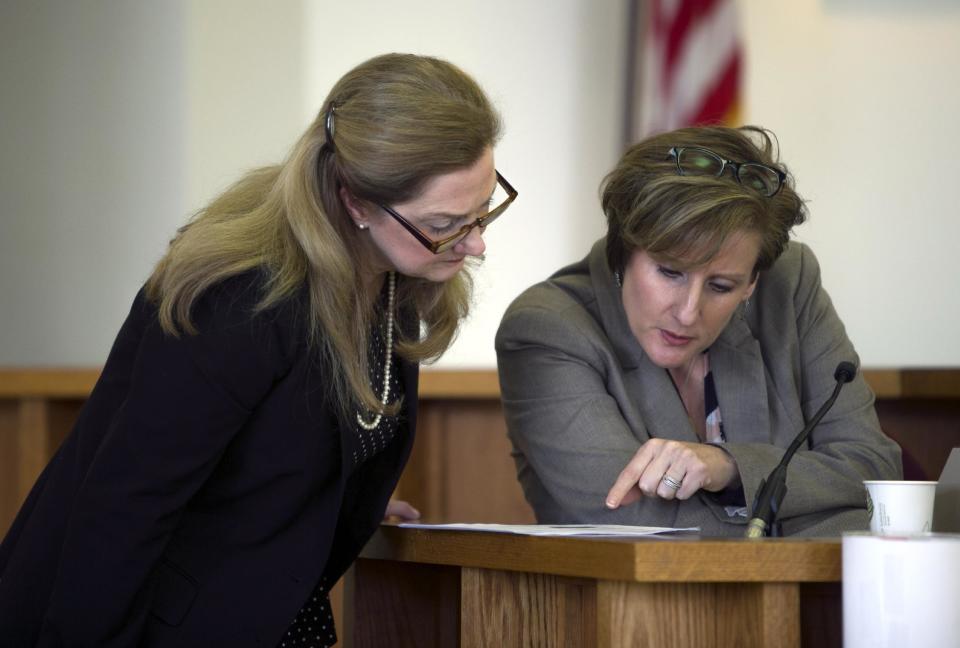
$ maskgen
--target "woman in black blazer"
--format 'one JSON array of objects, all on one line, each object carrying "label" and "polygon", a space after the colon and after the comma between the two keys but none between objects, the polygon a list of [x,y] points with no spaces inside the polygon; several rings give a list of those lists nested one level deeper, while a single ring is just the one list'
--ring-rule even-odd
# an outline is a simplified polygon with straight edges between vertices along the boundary
[{"label": "woman in black blazer", "polygon": [[483,253],[482,232],[517,195],[494,167],[492,149],[499,136],[499,118],[474,80],[448,62],[411,55],[383,55],[360,65],[336,83],[317,118],[283,164],[254,171],[218,197],[179,232],[135,301],[77,424],[37,482],[0,548],[0,646],[319,646],[336,642],[326,592],[354,559],[387,511],[415,517],[408,504],[387,504],[410,451],[415,427],[418,363],[442,354],[468,309],[471,282],[463,264]]}]

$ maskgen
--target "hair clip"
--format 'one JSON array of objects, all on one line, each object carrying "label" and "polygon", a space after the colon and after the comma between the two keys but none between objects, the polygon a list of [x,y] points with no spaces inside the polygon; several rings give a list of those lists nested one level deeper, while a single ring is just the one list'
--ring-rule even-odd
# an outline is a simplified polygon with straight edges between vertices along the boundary
[{"label": "hair clip", "polygon": [[336,110],[336,106],[332,101],[327,110],[325,117],[325,131],[327,143],[330,145],[331,149],[334,148],[334,140],[335,126],[334,115]]}]

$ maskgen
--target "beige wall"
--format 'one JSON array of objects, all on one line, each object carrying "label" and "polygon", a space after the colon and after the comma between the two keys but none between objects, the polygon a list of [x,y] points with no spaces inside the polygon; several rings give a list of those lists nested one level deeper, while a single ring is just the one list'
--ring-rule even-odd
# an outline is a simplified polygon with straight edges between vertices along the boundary
[{"label": "beige wall", "polygon": [[179,4],[38,0],[5,0],[0,6],[0,365],[21,364],[101,363],[134,294],[186,208],[184,184],[180,176],[186,153],[183,134],[186,121],[183,40],[184,15]]},{"label": "beige wall", "polygon": [[384,51],[407,51],[449,58],[477,78],[503,114],[506,134],[496,152],[496,165],[521,193],[517,201],[486,235],[487,257],[477,277],[477,301],[471,317],[454,346],[439,363],[448,367],[494,367],[493,337],[503,311],[522,288],[543,279],[556,269],[584,255],[588,243],[602,235],[602,218],[597,207],[597,188],[601,178],[621,153],[622,95],[620,88],[625,77],[626,3],[621,0],[586,2],[581,0],[454,2],[439,0],[411,0],[401,3],[376,0],[354,0],[348,3],[308,3],[304,28],[307,33],[306,111],[314,111],[344,68]]},{"label": "beige wall", "polygon": [[[184,141],[184,179],[188,209],[193,212],[232,183],[246,170],[281,161],[307,124],[303,109],[305,58],[303,20],[303,2],[299,0],[272,0],[268,2],[245,0],[184,0],[184,54],[186,63],[183,70],[186,101],[186,126],[181,136]],[[184,214],[175,214],[175,220],[182,220]]]},{"label": "beige wall", "polygon": [[[492,367],[492,337],[503,308],[523,288],[583,254],[603,227],[596,200],[598,181],[619,155],[627,0],[475,0],[333,1],[175,0],[150,4],[100,1],[9,0],[0,12],[0,364],[100,364],[135,292],[178,224],[247,168],[280,159],[311,118],[332,82],[349,67],[374,54],[395,49],[433,54],[455,61],[478,78],[504,113],[506,132],[496,163],[522,193],[514,208],[487,235],[488,257],[479,277],[479,302],[455,347],[440,364],[450,367]],[[747,118],[775,129],[813,217],[797,234],[819,252],[827,284],[867,365],[960,365],[960,342],[951,332],[960,310],[953,250],[960,231],[960,215],[948,190],[959,178],[960,94],[954,73],[960,63],[960,9],[941,1],[798,0],[789,4],[742,0],[747,54]]]},{"label": "beige wall", "polygon": [[799,238],[810,243],[821,259],[824,280],[865,364],[875,366],[960,365],[960,288],[960,254],[960,209],[954,190],[960,183],[960,101],[960,3],[933,0],[798,0],[788,3],[747,0],[742,3],[748,48],[747,113],[750,119],[776,130],[787,161],[796,174],[799,190],[808,199],[812,219],[798,230]]}]

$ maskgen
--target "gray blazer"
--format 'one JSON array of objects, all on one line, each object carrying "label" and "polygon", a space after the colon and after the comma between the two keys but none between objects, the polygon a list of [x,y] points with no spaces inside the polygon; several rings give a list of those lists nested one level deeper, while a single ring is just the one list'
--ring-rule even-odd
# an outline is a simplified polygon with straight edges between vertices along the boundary
[{"label": "gray blazer", "polygon": [[[606,262],[602,238],[584,260],[565,268],[524,292],[507,310],[496,337],[500,383],[507,423],[520,483],[540,523],[601,523],[683,527],[698,526],[706,536],[741,536],[747,518],[729,515],[720,496],[701,491],[685,502],[646,498],[612,512],[604,506],[606,493],[641,444],[652,437],[699,442],[667,371],[651,363],[629,329],[619,291]],[[808,247],[793,242],[770,270],[762,273],[748,307],[734,316],[709,351],[727,442],[724,447],[737,461],[747,507],[752,505],[759,483],[776,466],[787,446],[832,392],[836,365],[841,361],[860,362],[821,283],[818,263]],[[900,447],[882,433],[874,408],[874,395],[860,374],[845,389],[791,463],[780,517],[785,534],[826,536],[869,527],[862,479],[902,479]]]}]

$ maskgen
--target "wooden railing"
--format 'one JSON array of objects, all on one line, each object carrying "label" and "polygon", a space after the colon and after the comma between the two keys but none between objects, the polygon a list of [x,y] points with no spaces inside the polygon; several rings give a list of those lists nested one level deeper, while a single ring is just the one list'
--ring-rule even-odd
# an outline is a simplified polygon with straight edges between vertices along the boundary
[{"label": "wooden railing", "polygon": [[[499,400],[499,386],[495,370],[425,370],[420,373],[420,412],[415,449],[397,493],[413,502],[432,520],[528,522],[533,519],[517,483]],[[4,532],[36,478],[71,427],[100,374],[97,368],[9,368],[0,370],[0,533]],[[885,432],[900,442],[905,451],[905,468],[908,478],[937,478],[951,447],[960,446],[960,369],[866,369],[863,375],[878,396],[877,408]]]},{"label": "wooden railing", "polygon": [[[428,369],[421,372],[419,414],[416,445],[395,495],[414,503],[429,522],[460,521],[527,523],[535,521],[518,485],[499,399],[499,385],[495,370],[453,371]],[[99,369],[81,368],[72,369],[0,368],[0,537],[4,533],[39,474],[74,423],[99,374]],[[873,369],[863,373],[878,397],[877,408],[884,431],[904,447],[905,477],[913,479],[936,479],[952,447],[960,446],[960,369]],[[341,628],[341,583],[330,592],[336,618]]]},{"label": "wooden railing", "polygon": [[[0,399],[17,399],[30,397],[84,399],[88,396],[100,374],[100,368],[0,368]],[[864,369],[863,375],[879,399],[918,398],[960,398],[960,369],[950,368],[929,369],[919,368]],[[425,369],[420,374],[420,397],[432,399],[499,399],[499,385],[495,369],[463,370],[437,370]]]}]

